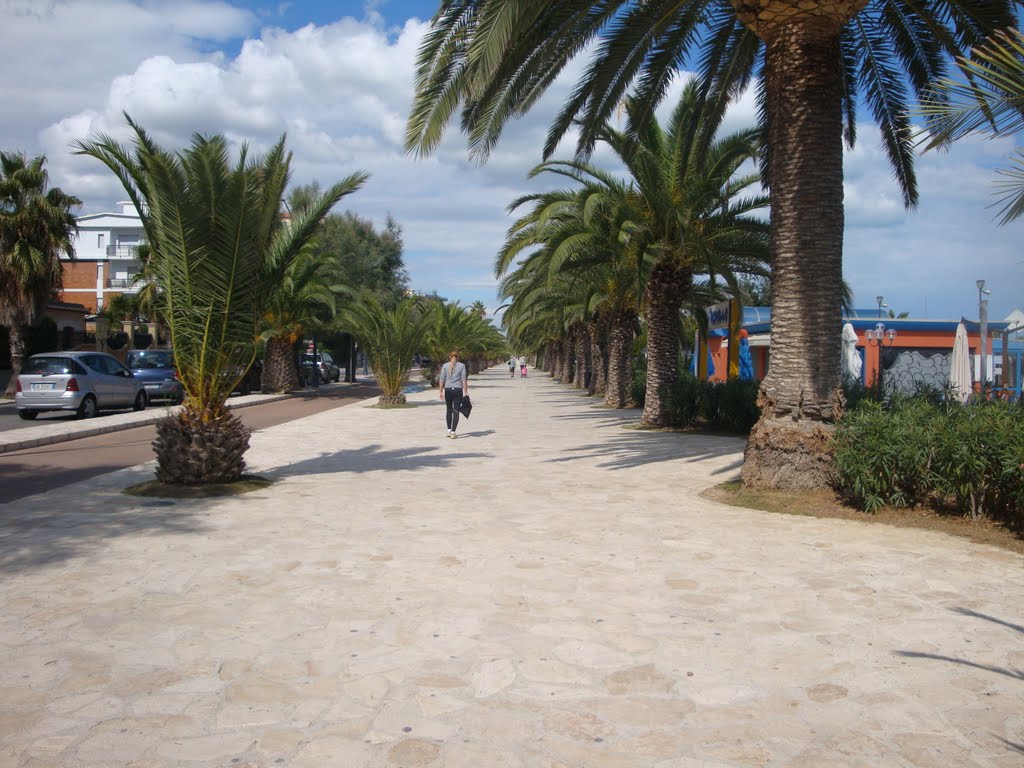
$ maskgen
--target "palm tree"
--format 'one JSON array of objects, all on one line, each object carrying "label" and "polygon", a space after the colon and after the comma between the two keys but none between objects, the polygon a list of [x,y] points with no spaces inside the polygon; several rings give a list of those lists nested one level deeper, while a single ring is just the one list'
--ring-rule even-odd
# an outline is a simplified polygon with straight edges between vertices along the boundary
[{"label": "palm tree", "polygon": [[266,305],[261,317],[261,338],[266,344],[263,369],[262,386],[264,392],[286,392],[296,389],[299,385],[295,351],[295,344],[305,337],[308,330],[325,330],[325,322],[335,318],[337,294],[343,289],[337,282],[337,271],[331,262],[322,261],[308,249],[304,250],[292,263]]},{"label": "palm tree", "polygon": [[476,300],[471,304],[470,310],[478,317],[482,319],[486,317],[487,312],[486,307],[482,301]]},{"label": "palm tree", "polygon": [[908,106],[911,90],[919,97],[948,71],[948,61],[996,30],[1015,26],[1016,0],[691,0],[527,3],[504,0],[444,0],[419,53],[415,97],[407,128],[406,148],[425,155],[437,147],[452,116],[461,106],[461,123],[472,151],[482,158],[494,147],[507,120],[526,112],[576,55],[596,44],[589,64],[551,127],[543,153],[549,158],[570,128],[579,128],[579,153],[588,154],[630,87],[637,87],[630,130],[642,130],[688,54],[693,53],[708,100],[724,101],[740,93],[757,74],[767,150],[765,176],[772,193],[773,322],[771,364],[760,394],[762,416],[748,442],[742,478],[752,486],[825,486],[839,378],[843,220],[843,140],[854,142],[859,90],[881,128],[885,147],[909,208],[918,201]]},{"label": "palm tree", "polygon": [[358,300],[347,307],[341,314],[341,323],[357,340],[366,353],[381,393],[379,400],[382,405],[397,405],[407,402],[402,388],[407,384],[414,356],[418,353],[435,318],[415,299],[406,299],[391,307],[386,306],[377,298],[367,292]]},{"label": "palm tree", "polygon": [[[610,198],[612,210],[628,212],[618,228],[632,259],[645,276],[643,310],[648,332],[646,396],[642,424],[664,427],[668,417],[663,394],[678,376],[681,306],[690,299],[696,273],[746,271],[729,267],[768,260],[767,224],[749,215],[767,205],[767,196],[747,193],[760,181],[757,174],[738,175],[740,168],[757,157],[758,131],[750,128],[718,139],[715,134],[721,119],[702,99],[693,81],[685,89],[665,131],[653,120],[640,133],[629,136],[606,125],[599,135],[628,169],[629,185],[624,185],[583,161],[553,161],[537,166],[532,175],[548,171],[566,176],[585,189],[597,185],[602,188],[602,196],[589,197],[591,203]],[[627,110],[632,116],[636,103],[626,101]]]},{"label": "palm tree", "polygon": [[[961,57],[958,64],[970,76],[966,82],[945,78],[935,84],[934,97],[927,98],[922,106],[924,114],[929,117],[932,136],[926,149],[944,146],[975,131],[994,135],[1009,135],[1024,129],[1024,33],[1018,30],[1008,30],[994,34],[985,44],[973,50],[973,60]],[[1024,150],[1018,147],[1011,161],[1011,169],[998,171],[1004,178],[998,183],[999,197],[994,205],[1001,205],[999,224],[1004,225],[1024,215]]]},{"label": "palm tree", "polygon": [[135,135],[133,152],[106,135],[77,144],[78,152],[98,158],[116,174],[140,214],[150,252],[149,267],[159,289],[186,398],[182,411],[159,422],[154,447],[157,457],[157,479],[167,483],[194,484],[232,482],[242,475],[250,431],[226,407],[226,401],[254,360],[259,318],[275,292],[333,204],[363,184],[366,174],[355,174],[329,189],[287,227],[279,216],[290,173],[291,154],[285,151],[283,136],[264,157],[251,157],[243,144],[236,163],[230,163],[226,138],[195,135],[189,147],[173,155],[157,146],[145,131],[125,115]]},{"label": "palm tree", "polygon": [[0,152],[0,324],[8,328],[12,371],[4,397],[13,397],[25,353],[24,327],[34,323],[45,305],[63,286],[63,267],[59,259],[62,252],[74,259],[74,237],[78,229],[72,210],[81,205],[81,201],[57,188],[48,188],[48,175],[45,169],[45,157],[41,156],[28,160],[24,154]]}]

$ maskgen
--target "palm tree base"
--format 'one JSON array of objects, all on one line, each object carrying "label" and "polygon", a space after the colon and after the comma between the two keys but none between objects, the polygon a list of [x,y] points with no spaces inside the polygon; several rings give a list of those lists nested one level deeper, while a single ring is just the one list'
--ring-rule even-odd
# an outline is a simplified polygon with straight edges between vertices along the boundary
[{"label": "palm tree base", "polygon": [[407,400],[405,394],[400,392],[400,393],[388,395],[384,394],[380,395],[378,402],[381,405],[401,405],[406,404]]},{"label": "palm tree base", "polygon": [[248,450],[251,431],[238,417],[230,413],[205,421],[195,417],[187,409],[158,421],[156,426],[157,436],[153,444],[157,459],[156,477],[161,483],[192,485],[235,482],[241,478],[245,468],[244,453]]},{"label": "palm tree base", "polygon": [[807,419],[794,422],[791,417],[771,418],[763,416],[750,433],[745,451],[741,477],[743,484],[748,487],[799,490],[825,487],[829,486],[834,425]]}]

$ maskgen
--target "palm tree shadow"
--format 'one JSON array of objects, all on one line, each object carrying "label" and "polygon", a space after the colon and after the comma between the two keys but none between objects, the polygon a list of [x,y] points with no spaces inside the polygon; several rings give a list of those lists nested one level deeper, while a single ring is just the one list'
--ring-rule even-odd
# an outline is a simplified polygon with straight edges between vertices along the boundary
[{"label": "palm tree shadow", "polygon": [[964,616],[979,618],[997,624],[1004,626],[1020,633],[1024,633],[1024,626],[1016,624],[969,609],[960,607],[950,609],[954,612]]},{"label": "palm tree shadow", "polygon": [[0,573],[11,573],[57,564],[102,548],[109,539],[132,535],[147,536],[168,534],[187,535],[202,533],[209,529],[200,516],[202,506],[211,500],[187,500],[143,499],[122,494],[123,482],[115,488],[82,494],[56,507],[51,503],[46,506],[46,511],[33,511],[34,502],[24,502],[24,508],[0,507]]},{"label": "palm tree shadow", "polygon": [[[566,462],[587,458],[604,458],[597,466],[613,470],[625,469],[669,461],[681,460],[696,462],[721,458],[743,452],[743,438],[723,437],[637,430],[624,430],[611,434],[606,440],[572,448],[565,455],[549,460],[553,462]],[[729,474],[742,467],[742,457],[716,470],[714,474]]]},{"label": "palm tree shadow", "polygon": [[441,451],[435,447],[420,446],[391,450],[382,450],[380,444],[372,444],[360,448],[329,453],[301,461],[280,466],[274,469],[258,472],[262,476],[275,480],[288,477],[319,474],[356,473],[376,471],[407,471],[426,468],[441,468],[450,466],[458,460],[469,458],[488,458],[491,454],[475,452],[450,453]]},{"label": "palm tree shadow", "polygon": [[[1024,669],[1004,667],[993,665],[983,664],[966,659],[922,652],[896,650],[893,654],[905,658],[928,659],[949,662],[1003,675],[1024,682]],[[1020,633],[1024,633],[1024,627],[1004,620],[963,607],[958,607],[950,609],[954,612],[966,617],[977,618],[1003,626]],[[1007,744],[1020,750],[1020,745],[1009,742]]]}]

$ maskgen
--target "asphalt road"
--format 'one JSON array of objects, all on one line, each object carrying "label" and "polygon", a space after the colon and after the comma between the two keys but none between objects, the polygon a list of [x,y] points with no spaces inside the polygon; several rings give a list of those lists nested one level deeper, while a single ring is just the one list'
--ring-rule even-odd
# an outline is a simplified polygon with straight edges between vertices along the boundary
[{"label": "asphalt road", "polygon": [[[6,503],[31,495],[67,485],[90,477],[146,462],[153,458],[151,444],[155,437],[155,425],[148,425],[76,440],[0,454],[0,503]],[[298,394],[288,399],[248,406],[235,411],[253,431],[318,413],[378,395],[380,391],[371,385],[355,385],[349,387]],[[22,422],[11,408],[3,408],[3,418],[31,426],[32,422]]]}]

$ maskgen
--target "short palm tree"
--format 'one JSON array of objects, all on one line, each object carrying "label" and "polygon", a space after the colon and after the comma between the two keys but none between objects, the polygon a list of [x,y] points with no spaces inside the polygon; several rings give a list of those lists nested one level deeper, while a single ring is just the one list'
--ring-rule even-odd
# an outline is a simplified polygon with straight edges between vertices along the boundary
[{"label": "short palm tree", "polygon": [[578,130],[580,154],[587,155],[628,91],[635,86],[636,102],[631,130],[642,130],[690,53],[710,100],[728,100],[757,77],[767,150],[766,179],[772,193],[773,312],[770,369],[761,389],[762,418],[750,436],[742,472],[745,483],[763,486],[803,487],[827,485],[831,429],[839,385],[843,219],[843,141],[854,142],[860,94],[882,129],[883,141],[908,207],[918,201],[908,103],[947,73],[949,61],[999,29],[1016,27],[1017,0],[616,0],[600,3],[581,0],[541,3],[500,0],[443,0],[419,52],[415,96],[407,128],[406,148],[424,154],[436,148],[457,109],[472,150],[485,158],[509,119],[527,112],[576,55],[593,48],[589,63],[550,129],[544,152],[549,158],[570,129]]},{"label": "short palm tree", "polygon": [[435,318],[414,299],[403,300],[392,306],[387,306],[370,293],[366,293],[341,312],[339,318],[342,327],[354,337],[365,351],[376,381],[381,390],[380,401],[381,405],[397,405],[407,402],[402,388],[407,384],[414,357],[418,353]]},{"label": "short palm tree", "polygon": [[[972,132],[979,132],[991,135],[1011,135],[1024,129],[1024,33],[1018,30],[1006,30],[992,36],[985,44],[973,50],[973,59],[960,58],[960,66],[970,77],[966,80],[943,79],[935,84],[934,97],[927,98],[922,105],[924,114],[929,118],[932,136],[927,149],[943,146]],[[1024,149],[1017,147],[1011,162],[1011,168],[1000,171],[998,198],[994,205],[999,205],[1000,224],[1004,225],[1024,215]]]},{"label": "short palm tree", "polygon": [[48,301],[55,296],[63,285],[63,268],[60,258],[62,252],[73,258],[77,225],[72,211],[82,204],[80,200],[55,187],[49,188],[44,156],[28,160],[24,154],[0,152],[0,325],[8,327],[12,370],[5,397],[13,397],[25,353],[24,327],[33,324]]},{"label": "short palm tree", "polygon": [[235,163],[230,162],[226,138],[195,135],[189,147],[173,154],[160,148],[141,127],[126,116],[135,136],[132,151],[106,136],[77,144],[79,153],[98,158],[116,174],[142,218],[150,253],[148,265],[161,294],[179,373],[187,395],[183,409],[159,422],[154,447],[157,457],[157,478],[164,483],[193,484],[233,482],[242,475],[250,431],[226,408],[226,402],[255,357],[258,320],[276,289],[333,204],[362,185],[366,174],[355,174],[326,191],[317,202],[286,227],[279,214],[290,173],[291,154],[286,152],[283,138],[263,157],[251,157],[244,144]]}]

